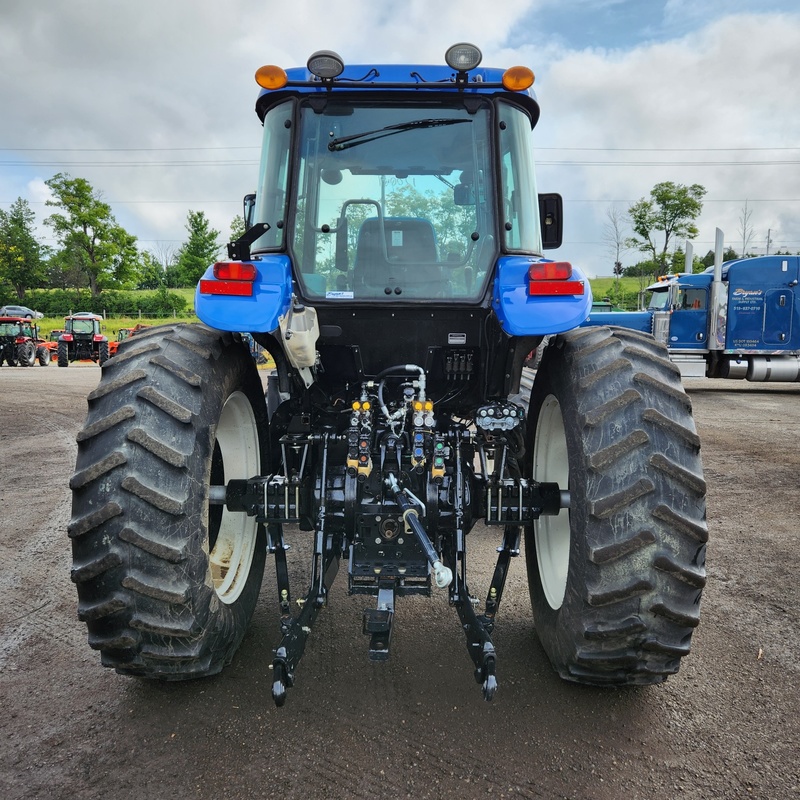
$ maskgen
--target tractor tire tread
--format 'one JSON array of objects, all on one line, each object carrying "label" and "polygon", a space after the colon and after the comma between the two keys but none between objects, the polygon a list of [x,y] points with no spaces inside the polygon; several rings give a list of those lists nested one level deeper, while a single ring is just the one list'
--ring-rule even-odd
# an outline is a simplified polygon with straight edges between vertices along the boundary
[{"label": "tractor tire tread", "polygon": [[223,392],[215,375],[241,374],[248,383],[247,395],[263,401],[258,374],[233,335],[194,324],[151,328],[123,342],[119,353],[102,364],[101,382],[89,396],[89,414],[78,438],[78,459],[72,481],[73,513],[69,528],[73,549],[72,577],[78,589],[78,617],[87,623],[90,646],[100,651],[102,664],[124,674],[164,680],[181,680],[216,674],[232,659],[254,607],[265,559],[265,545],[258,546],[242,600],[229,606],[219,600],[207,574],[209,558],[197,531],[203,529],[203,492],[197,488],[190,461],[210,457],[216,419],[209,419],[204,392]]},{"label": "tractor tire tread", "polygon": [[[660,682],[677,672],[699,618],[699,604],[705,581],[705,548],[708,536],[705,514],[705,485],[699,453],[701,444],[691,417],[691,402],[682,388],[679,370],[669,360],[666,348],[647,334],[616,328],[581,328],[555,337],[545,354],[535,382],[529,406],[534,417],[545,397],[553,393],[560,403],[570,457],[570,494],[583,510],[573,507],[570,577],[562,607],[551,609],[540,586],[531,530],[526,543],[531,594],[537,631],[556,671],[566,680],[597,685],[642,685]],[[533,423],[531,419],[525,450],[532,453]]]}]

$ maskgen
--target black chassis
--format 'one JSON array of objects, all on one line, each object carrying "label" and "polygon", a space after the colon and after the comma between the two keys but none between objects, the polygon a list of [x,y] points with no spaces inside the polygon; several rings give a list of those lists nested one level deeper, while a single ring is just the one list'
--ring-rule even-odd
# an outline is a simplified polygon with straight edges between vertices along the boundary
[{"label": "black chassis", "polygon": [[0,365],[4,361],[8,359],[9,353],[13,361],[16,357],[16,336],[2,335],[0,338]]},{"label": "black chassis", "polygon": [[67,346],[68,359],[71,361],[80,360],[99,360],[100,354],[99,343],[95,342],[93,338],[94,334],[90,333],[73,333],[73,340],[66,342]]},{"label": "black chassis", "polygon": [[[276,359],[277,377],[268,390],[271,464],[280,466],[276,473],[228,483],[212,492],[212,501],[254,516],[266,525],[269,552],[275,556],[282,634],[273,663],[273,699],[283,705],[317,613],[325,604],[342,557],[347,560],[349,593],[377,596],[377,606],[364,612],[363,632],[370,637],[369,657],[377,662],[388,657],[396,596],[431,593],[432,579],[447,591],[465,632],[467,648],[485,699],[491,700],[496,690],[496,655],[491,636],[511,559],[518,555],[522,528],[543,513],[556,514],[569,504],[569,495],[554,484],[534,484],[522,475],[524,408],[506,399],[518,392],[523,360],[540,339],[507,336],[489,307],[460,308],[419,304],[391,309],[326,307],[320,303],[317,379],[307,390],[287,362],[278,341],[270,334],[252,334]],[[478,519],[504,530],[483,614],[477,614],[466,577],[466,537]],[[292,523],[315,533],[310,587],[293,615],[282,523]],[[431,337],[427,343],[412,333],[421,330]]]}]

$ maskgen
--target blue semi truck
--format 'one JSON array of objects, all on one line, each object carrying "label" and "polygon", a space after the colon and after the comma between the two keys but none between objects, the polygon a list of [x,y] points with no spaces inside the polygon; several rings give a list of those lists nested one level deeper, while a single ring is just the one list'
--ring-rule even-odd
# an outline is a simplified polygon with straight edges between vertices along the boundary
[{"label": "blue semi truck", "polygon": [[[269,673],[274,701],[280,706],[299,677],[298,666],[341,563],[350,594],[371,598],[360,625],[370,660],[387,660],[396,623],[404,610],[413,626],[418,603],[403,610],[400,598],[444,593],[465,639],[473,674],[487,701],[494,697],[499,675],[493,636],[510,566],[523,551],[537,635],[557,672],[566,680],[596,685],[642,685],[664,681],[687,655],[705,580],[705,484],[690,403],[664,347],[638,331],[579,328],[592,309],[588,282],[578,266],[544,257],[561,243],[561,198],[536,189],[531,135],[540,115],[529,67],[483,68],[479,49],[463,42],[448,49],[442,64],[347,64],[333,51],[316,52],[303,67],[258,69],[256,111],[264,135],[255,195],[245,196],[246,231],[200,279],[194,307],[203,324],[154,327],[124,341],[103,367],[78,444],[70,531],[79,613],[104,664],[124,674],[168,681],[218,673],[233,657],[254,612],[267,560],[274,561],[279,632]],[[471,590],[466,554],[475,536],[495,536],[497,550],[482,602]],[[283,530],[288,525],[307,533],[308,570],[292,568]],[[524,361],[546,336],[551,337],[531,391],[519,397]],[[264,386],[240,330],[271,354],[277,367]],[[311,576],[297,597],[289,574]]]},{"label": "blue semi truck", "polygon": [[776,255],[741,259],[721,263],[721,234],[718,233],[716,264],[702,273],[667,276],[649,287],[650,296],[647,308],[639,312],[592,312],[584,325],[615,325],[650,333],[667,346],[672,360],[678,365],[684,377],[698,377],[794,382],[800,379],[800,256]]}]

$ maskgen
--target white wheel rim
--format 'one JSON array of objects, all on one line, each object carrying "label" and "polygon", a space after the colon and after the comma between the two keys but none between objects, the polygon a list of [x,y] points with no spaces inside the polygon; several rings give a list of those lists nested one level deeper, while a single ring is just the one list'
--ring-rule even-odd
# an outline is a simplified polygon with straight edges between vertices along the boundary
[{"label": "white wheel rim", "polygon": [[[222,603],[231,604],[239,597],[247,581],[255,549],[257,534],[257,523],[254,518],[243,513],[230,512],[223,507],[217,538],[213,549],[209,555],[211,575],[215,590]],[[216,441],[222,457],[226,483],[232,479],[246,479],[260,474],[260,456],[256,423],[252,408],[246,396],[240,392],[234,392],[227,399],[222,410],[216,432]]]},{"label": "white wheel rim", "polygon": [[[545,598],[552,609],[558,610],[562,605],[566,590],[569,566],[570,544],[570,523],[568,510],[562,509],[558,515],[543,515],[534,522],[535,544],[540,578]],[[562,491],[569,489],[569,467],[567,445],[563,418],[558,400],[552,395],[548,395],[543,404],[537,422],[533,456],[533,477],[534,481],[558,483]]]}]

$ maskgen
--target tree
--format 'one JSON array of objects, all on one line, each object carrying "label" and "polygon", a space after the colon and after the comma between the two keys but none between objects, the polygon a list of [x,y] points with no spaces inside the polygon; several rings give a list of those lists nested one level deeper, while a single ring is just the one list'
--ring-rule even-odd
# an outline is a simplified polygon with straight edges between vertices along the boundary
[{"label": "tree", "polygon": [[[700,261],[702,268],[713,267],[715,260],[715,252],[712,248]],[[740,257],[732,247],[729,246],[723,250],[723,262],[739,259]]]},{"label": "tree", "polygon": [[234,241],[241,237],[246,231],[244,217],[241,215],[237,215],[232,220],[230,228],[230,241]]},{"label": "tree", "polygon": [[88,288],[88,278],[82,264],[82,260],[74,251],[67,249],[62,249],[52,253],[47,265],[48,284],[51,288],[66,289],[72,288],[79,289]]},{"label": "tree", "polygon": [[97,297],[103,288],[114,288],[124,286],[136,278],[141,260],[135,245],[136,239],[117,223],[108,204],[103,202],[86,180],[60,173],[45,182],[53,194],[53,199],[47,201],[47,205],[60,209],[60,213],[54,213],[44,222],[52,228],[65,253],[62,259],[86,277],[92,297]]},{"label": "tree", "polygon": [[706,189],[698,184],[687,186],[668,181],[656,184],[651,191],[649,199],[642,198],[628,209],[629,216],[634,235],[627,240],[628,245],[648,255],[655,268],[654,274],[666,274],[670,261],[669,253],[671,243],[677,239],[695,239],[699,232],[694,222],[702,212],[702,199],[706,193]]},{"label": "tree", "polygon": [[613,273],[616,275],[622,274],[621,261],[622,254],[629,248],[624,232],[625,216],[616,206],[612,206],[607,209],[606,214],[607,220],[603,228],[603,238],[608,252],[614,265]]},{"label": "tree", "polygon": [[[669,271],[675,274],[686,272],[686,253],[682,247],[677,247],[670,257],[670,266]],[[692,259],[691,272],[696,273],[702,272],[706,266],[703,262],[697,255],[693,255]]]},{"label": "tree", "polygon": [[23,300],[27,289],[39,287],[46,282],[46,268],[43,262],[41,247],[33,235],[34,215],[26,200],[18,198],[11,206],[8,212],[0,210],[0,278],[8,282],[13,288],[19,300]]},{"label": "tree", "polygon": [[142,264],[138,283],[136,288],[139,289],[151,290],[165,288],[165,272],[157,256],[151,252],[148,251],[141,254]]},{"label": "tree", "polygon": [[622,255],[628,248],[624,230],[625,218],[623,213],[615,206],[610,206],[606,212],[607,219],[603,229],[603,238],[609,255],[613,261],[612,271],[615,278],[611,299],[615,304],[619,304],[621,299],[620,283],[619,279],[624,270],[621,260]]},{"label": "tree", "polygon": [[210,227],[210,222],[202,211],[197,212],[189,210],[187,218],[186,229],[189,234],[188,240],[181,246],[176,259],[175,271],[181,286],[190,286],[197,283],[205,271],[217,258],[220,248],[218,241],[220,232]]},{"label": "tree", "polygon": [[747,254],[748,248],[755,235],[755,232],[751,224],[752,210],[748,208],[748,204],[746,200],[739,217],[739,227],[738,231],[741,238],[741,253],[744,258]]},{"label": "tree", "polygon": [[635,277],[640,279],[640,288],[643,288],[647,283],[652,282],[652,278],[656,269],[656,265],[654,265],[652,261],[646,260],[636,264],[623,268],[623,275],[626,277]]}]

